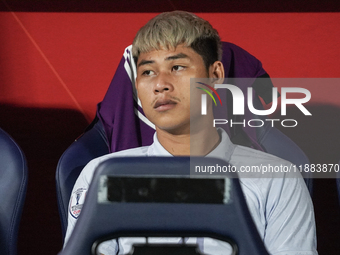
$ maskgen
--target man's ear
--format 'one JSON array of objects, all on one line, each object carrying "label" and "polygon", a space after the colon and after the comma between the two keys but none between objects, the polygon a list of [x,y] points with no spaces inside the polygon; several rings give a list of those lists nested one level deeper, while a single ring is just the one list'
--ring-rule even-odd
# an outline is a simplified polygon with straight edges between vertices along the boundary
[{"label": "man's ear", "polygon": [[223,83],[224,77],[225,79],[224,67],[221,61],[215,61],[209,68],[209,78],[213,78],[214,79],[214,83]]}]

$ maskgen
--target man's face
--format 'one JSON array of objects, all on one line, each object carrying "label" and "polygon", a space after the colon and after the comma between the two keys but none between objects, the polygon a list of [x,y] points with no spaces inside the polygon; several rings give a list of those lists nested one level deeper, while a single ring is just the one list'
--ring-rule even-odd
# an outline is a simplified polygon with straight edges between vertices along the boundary
[{"label": "man's face", "polygon": [[[204,78],[208,76],[202,57],[191,48],[183,45],[179,45],[174,49],[169,50],[163,49],[140,54],[137,65],[137,73],[136,86],[139,98],[141,101],[144,112],[147,118],[158,128],[174,134],[189,134],[190,130],[190,78]],[[198,96],[197,100],[200,100]]]}]

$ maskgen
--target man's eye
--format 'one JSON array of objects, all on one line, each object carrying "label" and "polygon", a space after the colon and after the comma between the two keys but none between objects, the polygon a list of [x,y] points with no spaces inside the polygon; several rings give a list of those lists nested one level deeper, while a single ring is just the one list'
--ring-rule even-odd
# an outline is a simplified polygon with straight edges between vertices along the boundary
[{"label": "man's eye", "polygon": [[143,72],[142,75],[148,76],[153,74],[154,72],[150,70],[147,70]]},{"label": "man's eye", "polygon": [[171,68],[175,71],[179,71],[184,69],[185,67],[184,66],[176,65]]}]

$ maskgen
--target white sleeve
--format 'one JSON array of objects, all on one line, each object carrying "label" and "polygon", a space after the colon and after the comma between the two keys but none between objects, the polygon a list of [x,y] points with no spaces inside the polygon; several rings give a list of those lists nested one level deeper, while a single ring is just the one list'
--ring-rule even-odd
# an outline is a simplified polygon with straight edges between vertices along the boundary
[{"label": "white sleeve", "polygon": [[115,157],[138,156],[146,156],[149,146],[143,146],[145,147],[140,147],[109,154],[96,158],[89,162],[84,168],[80,174],[73,188],[70,199],[69,203],[68,212],[68,224],[66,233],[64,241],[64,247],[69,239],[72,232],[75,226],[85,200],[86,194],[92,180],[94,172],[98,165],[102,162],[108,159]]},{"label": "white sleeve", "polygon": [[72,191],[71,196],[69,201],[68,212],[68,224],[66,233],[64,241],[64,248],[73,231],[85,200],[86,194],[93,176],[94,171],[99,163],[99,160],[92,160],[86,165],[82,171],[77,179]]},{"label": "white sleeve", "polygon": [[273,178],[268,190],[266,199],[265,212],[266,225],[264,235],[264,242],[271,254],[280,255],[316,255],[316,231],[313,205],[309,193],[303,179],[299,174],[294,176],[295,177],[290,176],[287,178]]}]

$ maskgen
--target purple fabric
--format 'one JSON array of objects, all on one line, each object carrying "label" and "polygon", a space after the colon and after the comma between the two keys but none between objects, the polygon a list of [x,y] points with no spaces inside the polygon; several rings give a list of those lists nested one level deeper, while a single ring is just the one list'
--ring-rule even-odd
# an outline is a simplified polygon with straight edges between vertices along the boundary
[{"label": "purple fabric", "polygon": [[[134,109],[137,105],[133,99],[133,90],[131,81],[124,67],[125,59],[123,56],[103,101],[98,104],[97,111],[97,115],[104,127],[110,148],[110,152],[114,152],[127,149],[141,146],[150,145],[153,141],[153,135],[155,130],[147,125],[136,116]],[[223,54],[222,61],[224,65],[226,73],[226,77],[249,78],[254,78],[262,75],[266,73],[262,67],[261,62],[241,48],[231,43],[223,42]],[[244,128],[244,130],[253,143],[253,147],[261,150],[261,146],[257,144],[255,128]],[[251,114],[245,106],[246,114],[245,119],[252,119]],[[241,88],[246,96],[246,86]],[[230,130],[226,129],[227,133]]]},{"label": "purple fabric", "polygon": [[[224,66],[225,70],[225,78],[255,78],[260,76],[266,74],[266,71],[262,68],[262,64],[259,60],[249,53],[243,49],[236,45],[228,42],[223,42],[222,45],[223,52],[222,57],[222,62]],[[252,147],[261,150],[263,150],[261,146],[258,143],[256,137],[256,129],[250,127],[246,125],[243,129],[245,133],[251,141],[253,145]],[[247,88],[252,85],[252,80],[240,80],[236,79],[238,84],[233,84],[238,86],[242,90],[244,95],[247,95]],[[245,104],[245,114],[244,119],[248,120],[253,119],[253,115]],[[230,131],[226,125],[225,129],[230,136]],[[253,98],[255,95],[253,91]]]},{"label": "purple fabric", "polygon": [[134,112],[134,105],[132,85],[129,77],[124,68],[125,59],[122,58],[107,92],[102,102],[99,103],[97,107],[97,115],[104,127],[106,135],[108,140],[110,152],[114,152],[127,149],[152,144],[154,130],[148,126],[137,117]]}]

